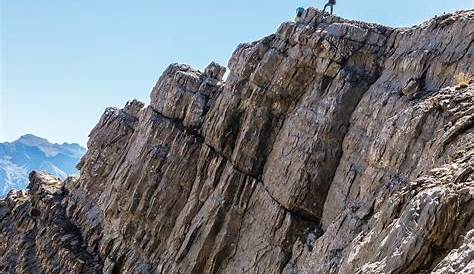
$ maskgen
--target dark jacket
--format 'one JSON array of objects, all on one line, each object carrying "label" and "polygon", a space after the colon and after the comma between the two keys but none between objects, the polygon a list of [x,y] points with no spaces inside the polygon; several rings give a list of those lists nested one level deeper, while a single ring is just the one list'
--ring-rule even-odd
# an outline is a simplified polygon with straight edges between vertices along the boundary
[{"label": "dark jacket", "polygon": [[328,4],[336,5],[334,4],[336,4],[336,0],[329,0]]}]

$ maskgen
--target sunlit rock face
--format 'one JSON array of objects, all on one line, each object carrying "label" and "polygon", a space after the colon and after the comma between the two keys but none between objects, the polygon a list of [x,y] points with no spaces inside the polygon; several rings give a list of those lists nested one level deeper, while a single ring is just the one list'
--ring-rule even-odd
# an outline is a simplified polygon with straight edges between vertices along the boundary
[{"label": "sunlit rock face", "polygon": [[466,11],[437,17],[417,27],[398,29],[340,19],[309,8],[297,23],[284,23],[276,33],[256,42],[239,45],[228,64],[229,74],[224,82],[225,67],[213,63],[202,72],[183,65],[173,64],[165,71],[152,91],[150,106],[132,100],[122,109],[108,108],[90,135],[87,153],[79,164],[81,175],[62,183],[44,173],[33,173],[28,193],[12,193],[0,203],[0,270],[11,273],[273,273],[469,273],[473,268],[474,198],[474,83],[457,83],[458,75],[472,75],[474,11]]}]

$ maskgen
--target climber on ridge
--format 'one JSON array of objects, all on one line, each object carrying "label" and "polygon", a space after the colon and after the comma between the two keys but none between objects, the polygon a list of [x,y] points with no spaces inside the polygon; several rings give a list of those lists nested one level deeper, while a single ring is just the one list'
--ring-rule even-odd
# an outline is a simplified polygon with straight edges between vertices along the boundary
[{"label": "climber on ridge", "polygon": [[327,7],[329,6],[331,10],[331,16],[333,13],[333,6],[336,5],[336,0],[329,0],[327,4],[324,7],[323,12],[325,12]]},{"label": "climber on ridge", "polygon": [[296,16],[295,21],[298,22],[301,18],[301,17],[303,14],[305,10],[303,7],[300,7],[296,9]]}]

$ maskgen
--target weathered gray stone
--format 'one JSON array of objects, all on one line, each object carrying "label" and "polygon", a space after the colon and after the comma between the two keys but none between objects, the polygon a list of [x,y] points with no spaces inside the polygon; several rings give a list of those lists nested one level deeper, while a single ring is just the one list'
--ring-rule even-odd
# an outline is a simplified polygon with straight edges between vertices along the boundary
[{"label": "weathered gray stone", "polygon": [[122,109],[108,108],[91,133],[87,153],[79,165],[82,174],[63,183],[45,174],[32,173],[29,193],[12,193],[0,203],[0,271],[8,273],[382,273],[469,273],[473,271],[474,191],[474,83],[456,87],[455,78],[461,74],[472,75],[474,11],[458,12],[438,17],[413,28],[397,29],[342,19],[309,8],[297,23],[286,22],[274,34],[252,43],[239,45],[229,62],[230,73],[224,83],[225,68],[213,62],[202,73],[185,65],[174,64],[168,67],[152,90],[150,107],[133,100]]}]

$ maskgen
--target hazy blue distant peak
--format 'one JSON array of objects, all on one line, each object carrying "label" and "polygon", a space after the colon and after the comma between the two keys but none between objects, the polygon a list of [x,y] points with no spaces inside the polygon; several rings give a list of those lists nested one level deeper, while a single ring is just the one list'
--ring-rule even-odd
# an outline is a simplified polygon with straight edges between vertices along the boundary
[{"label": "hazy blue distant peak", "polygon": [[54,144],[43,138],[30,134],[21,137],[14,142],[0,143],[0,197],[4,195],[12,189],[24,189],[28,184],[28,174],[32,171],[45,171],[57,177],[63,179],[70,175],[74,175],[79,174],[76,165],[84,154],[87,151],[78,144],[65,143],[61,144]]},{"label": "hazy blue distant peak", "polygon": [[22,136],[17,140],[12,143],[21,143],[25,145],[31,146],[46,145],[51,144],[48,140],[40,137],[38,137],[32,134],[27,134]]},{"label": "hazy blue distant peak", "polygon": [[46,154],[49,157],[53,157],[61,153],[71,156],[76,157],[80,157],[85,153],[85,149],[78,144],[72,143],[65,143],[61,144],[51,143],[46,139],[36,136],[32,134],[27,134],[22,136],[17,140],[10,144],[22,144],[27,146],[36,147]]}]

